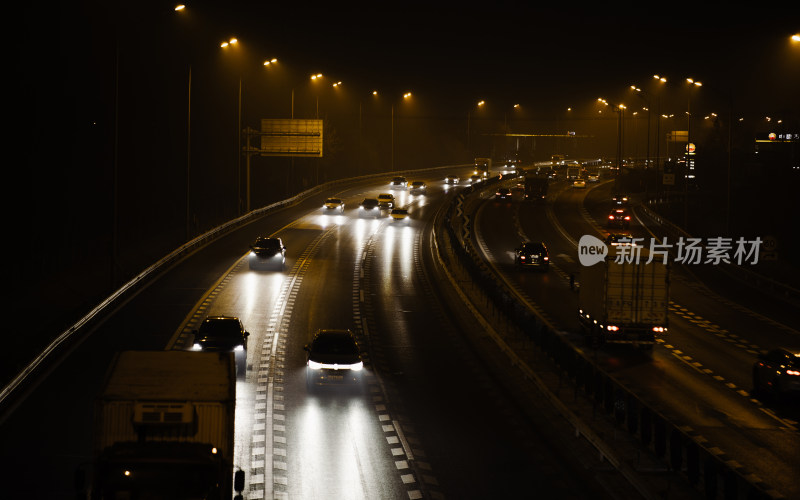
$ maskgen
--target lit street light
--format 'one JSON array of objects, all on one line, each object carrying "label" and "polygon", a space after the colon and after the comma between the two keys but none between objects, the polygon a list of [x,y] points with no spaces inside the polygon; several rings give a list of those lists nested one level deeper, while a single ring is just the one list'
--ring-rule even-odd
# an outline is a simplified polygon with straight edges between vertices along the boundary
[{"label": "lit street light", "polygon": [[[687,99],[687,139],[685,163],[684,184],[684,218],[683,229],[688,232],[688,187],[690,175],[690,170],[694,171],[694,163],[691,157],[696,153],[694,153],[691,141],[691,110],[690,106],[691,100],[691,87],[702,87],[702,83],[691,78],[686,78],[686,82],[690,85],[690,90]],[[691,177],[695,177],[693,173]]]}]

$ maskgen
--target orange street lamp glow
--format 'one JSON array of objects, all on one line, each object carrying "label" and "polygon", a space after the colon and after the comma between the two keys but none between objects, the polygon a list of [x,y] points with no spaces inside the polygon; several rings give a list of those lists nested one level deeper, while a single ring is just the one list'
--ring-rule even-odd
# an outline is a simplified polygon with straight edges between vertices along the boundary
[{"label": "orange street lamp glow", "polygon": [[378,91],[377,90],[373,90],[372,94],[374,95],[378,95]]},{"label": "orange street lamp glow", "polygon": [[411,92],[408,92],[403,95],[404,100],[405,99],[406,99],[410,97],[411,97]]},{"label": "orange street lamp glow", "polygon": [[179,4],[173,9],[176,11],[181,11],[185,9],[187,7],[183,4]]},{"label": "orange street lamp glow", "polygon": [[483,106],[485,103],[486,102],[482,100],[478,102],[477,105],[479,106]]},{"label": "orange street lamp glow", "polygon": [[800,34],[794,34],[793,36],[792,34],[791,40],[794,42],[800,42]]},{"label": "orange street lamp glow", "polygon": [[276,63],[278,61],[277,58],[272,58],[272,59],[264,61],[263,65],[266,66]]},{"label": "orange street lamp glow", "polygon": [[321,73],[317,73],[319,74],[311,75],[311,80],[315,80],[321,78],[322,78],[323,75]]}]

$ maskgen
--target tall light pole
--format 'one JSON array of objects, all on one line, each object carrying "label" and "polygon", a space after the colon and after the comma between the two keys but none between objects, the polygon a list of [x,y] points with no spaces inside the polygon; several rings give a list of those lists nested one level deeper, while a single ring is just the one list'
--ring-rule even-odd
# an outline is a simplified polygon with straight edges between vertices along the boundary
[{"label": "tall light pole", "polygon": [[[662,161],[660,155],[660,146],[661,138],[660,125],[662,116],[661,111],[661,96],[659,91],[657,98],[657,120],[656,135],[656,176],[657,180],[656,185],[657,196],[661,194],[662,184],[663,180],[660,174]],[[658,75],[653,75],[653,78],[660,84],[665,84],[667,81],[666,77]],[[659,90],[661,89],[661,85],[658,86]]]},{"label": "tall light pole", "polygon": [[[692,88],[702,86],[702,83],[691,78],[686,78],[686,81],[690,86],[687,99],[687,140],[685,166],[684,183],[684,220],[683,229],[688,232],[688,189],[690,164],[690,160],[694,153],[691,146],[691,96]],[[693,160],[691,163],[691,169],[694,169]]]},{"label": "tall light pole", "polygon": [[[467,111],[467,150],[472,154],[471,147],[471,109]],[[481,100],[476,103],[476,107],[480,108],[484,106],[486,101]]]},{"label": "tall light pole", "polygon": [[[395,128],[394,109],[395,108],[394,103],[392,103],[391,110],[391,151],[390,166],[392,173],[395,170],[394,165],[394,135],[395,137],[394,128]],[[411,92],[407,92],[403,94],[403,99],[406,100],[412,96]]]},{"label": "tall light pole", "polygon": [[[237,106],[237,188],[237,205],[236,212],[240,215],[242,211],[241,178],[241,153],[242,149],[241,144],[241,114],[242,92],[242,80],[240,74],[238,83]],[[224,50],[228,50],[238,45],[238,39],[234,37],[227,41],[223,41],[219,46]]]},{"label": "tall light pole", "polygon": [[631,84],[631,89],[634,90],[635,94],[645,102],[647,106],[647,133],[645,179],[645,188],[646,194],[649,198],[649,185],[648,180],[649,176],[648,172],[650,168],[650,141],[651,105],[650,100],[645,97],[646,93],[639,88]]}]

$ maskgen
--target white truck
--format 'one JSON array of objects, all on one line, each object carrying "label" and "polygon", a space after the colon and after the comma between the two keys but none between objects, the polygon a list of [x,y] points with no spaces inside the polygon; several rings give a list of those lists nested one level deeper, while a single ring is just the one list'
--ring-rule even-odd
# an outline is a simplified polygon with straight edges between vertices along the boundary
[{"label": "white truck", "polygon": [[650,350],[658,336],[666,335],[668,328],[669,280],[669,265],[657,259],[647,264],[647,258],[643,254],[638,260],[618,262],[613,256],[607,256],[604,261],[591,266],[581,266],[579,285],[579,319],[584,332],[602,343],[632,344]]},{"label": "white truck", "polygon": [[234,486],[239,491],[243,489],[244,473],[238,470],[234,481],[233,464],[236,373],[233,353],[175,351],[125,351],[118,353],[111,367],[95,406],[94,456],[88,499],[121,498],[200,498],[227,500],[232,498]]}]

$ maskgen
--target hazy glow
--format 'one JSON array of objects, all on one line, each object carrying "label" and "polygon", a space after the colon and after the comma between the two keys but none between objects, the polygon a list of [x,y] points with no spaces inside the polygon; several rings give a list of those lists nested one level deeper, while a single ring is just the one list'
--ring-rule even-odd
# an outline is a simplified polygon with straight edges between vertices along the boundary
[{"label": "hazy glow", "polygon": [[265,295],[270,296],[279,296],[281,290],[284,282],[285,274],[281,272],[257,271],[251,271],[242,275],[243,281],[242,286],[243,310],[238,314],[243,317],[256,316],[260,314],[264,306],[263,298]]},{"label": "hazy glow", "polygon": [[186,7],[186,6],[182,4],[178,4],[174,9],[176,11],[181,11],[185,9]]},{"label": "hazy glow", "polygon": [[[365,499],[371,497],[365,487],[362,469],[372,461],[368,453],[370,446],[367,442],[371,435],[369,431],[368,419],[373,417],[358,399],[348,399],[329,401],[324,396],[320,398],[307,397],[297,417],[298,431],[296,435],[300,437],[298,450],[302,453],[303,475],[312,478],[325,478],[325,481],[299,481],[298,498],[334,498]],[[323,399],[325,407],[320,406]]]},{"label": "hazy glow", "polygon": [[329,227],[336,225],[344,225],[347,219],[343,214],[331,215],[323,214],[319,214],[315,216],[309,216],[309,219],[313,220],[312,224],[317,225],[323,230]]},{"label": "hazy glow", "polygon": [[800,42],[800,34],[794,34],[796,35],[792,35],[791,40],[794,42]]}]

